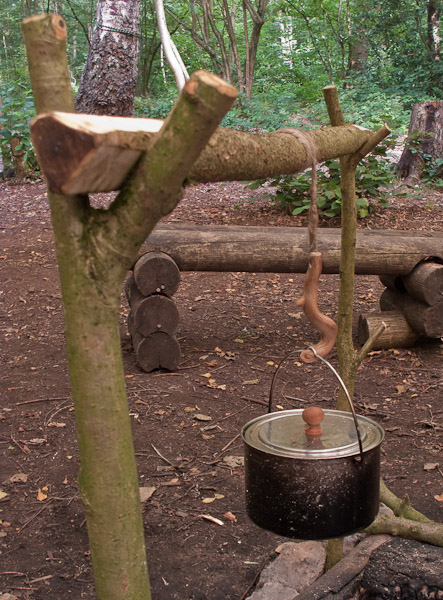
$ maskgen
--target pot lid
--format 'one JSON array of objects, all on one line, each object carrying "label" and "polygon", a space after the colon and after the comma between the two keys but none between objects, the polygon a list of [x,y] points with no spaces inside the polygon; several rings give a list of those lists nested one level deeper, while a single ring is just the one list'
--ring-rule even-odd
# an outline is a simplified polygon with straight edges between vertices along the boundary
[{"label": "pot lid", "polygon": [[[324,419],[321,425],[321,435],[306,435],[307,426],[302,417],[303,409],[294,409],[263,415],[247,423],[242,430],[242,436],[246,444],[264,452],[271,454],[293,458],[314,459],[329,459],[360,454],[359,446],[355,424],[352,414],[347,412],[334,410],[324,410]],[[381,444],[384,437],[384,431],[380,425],[366,417],[358,415],[357,421],[364,453]]]}]

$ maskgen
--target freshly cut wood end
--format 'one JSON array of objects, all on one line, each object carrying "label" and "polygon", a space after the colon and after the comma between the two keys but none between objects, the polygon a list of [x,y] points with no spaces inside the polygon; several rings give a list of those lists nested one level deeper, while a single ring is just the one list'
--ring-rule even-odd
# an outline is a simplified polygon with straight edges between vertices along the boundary
[{"label": "freshly cut wood end", "polygon": [[38,14],[34,15],[24,18],[22,22],[25,24],[34,21],[38,21],[43,19],[47,17],[47,14],[45,13],[40,13],[42,14]]},{"label": "freshly cut wood end", "polygon": [[[221,94],[235,99],[237,97],[238,93],[237,89],[233,86],[221,78],[213,74],[203,70],[198,70],[191,75],[191,77],[185,85],[186,90],[189,83],[191,86],[195,85],[195,81],[200,81],[207,85],[217,88]],[[189,90],[191,94],[194,92]]]},{"label": "freshly cut wood end", "polygon": [[67,37],[67,28],[65,20],[58,14],[52,14],[51,17],[51,21],[54,28],[55,35],[58,40],[65,40]]},{"label": "freshly cut wood end", "polygon": [[58,123],[65,128],[80,131],[84,131],[89,134],[108,134],[121,131],[136,133],[157,133],[161,128],[163,124],[163,120],[159,119],[124,117],[70,113],[57,111],[54,111],[37,115],[31,122],[31,130],[40,121],[48,121],[48,128],[52,122]]}]

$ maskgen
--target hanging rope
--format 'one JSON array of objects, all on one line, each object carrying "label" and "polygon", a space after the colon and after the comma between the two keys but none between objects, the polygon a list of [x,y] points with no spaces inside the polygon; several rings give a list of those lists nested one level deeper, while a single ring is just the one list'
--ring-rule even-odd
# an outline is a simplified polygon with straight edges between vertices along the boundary
[{"label": "hanging rope", "polygon": [[310,192],[310,203],[308,227],[309,259],[309,264],[305,278],[303,292],[296,305],[302,307],[307,318],[310,322],[322,335],[321,339],[314,347],[315,353],[308,349],[301,353],[301,357],[304,362],[314,362],[317,354],[321,357],[326,357],[335,345],[337,334],[337,325],[331,318],[321,313],[318,307],[318,285],[322,270],[322,254],[317,248],[318,215],[317,198],[317,172],[316,168],[317,162],[315,145],[311,137],[304,132],[294,128],[288,128],[277,131],[278,133],[289,134],[297,138],[302,144],[305,149],[307,157],[307,162],[311,164],[312,170]]},{"label": "hanging rope", "polygon": [[286,128],[277,131],[280,133],[289,134],[295,137],[303,146],[306,152],[307,161],[311,166],[311,182],[309,194],[310,194],[310,202],[308,228],[309,251],[312,252],[317,250],[318,209],[317,204],[317,166],[316,147],[311,137],[303,131],[295,128]]}]

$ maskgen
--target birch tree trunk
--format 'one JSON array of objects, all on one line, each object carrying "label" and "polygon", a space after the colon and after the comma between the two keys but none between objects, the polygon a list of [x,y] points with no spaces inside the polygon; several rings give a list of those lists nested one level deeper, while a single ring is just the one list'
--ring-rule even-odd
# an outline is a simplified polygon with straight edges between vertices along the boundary
[{"label": "birch tree trunk", "polygon": [[[216,77],[201,73],[191,79],[151,145],[150,152],[142,157],[135,171],[107,212],[90,207],[88,196],[64,196],[48,190],[63,297],[69,366],[80,453],[79,486],[86,518],[97,597],[101,600],[151,600],[136,468],[120,346],[119,325],[120,292],[127,271],[134,261],[141,245],[160,218],[172,210],[181,198],[183,186],[187,173],[235,98],[235,90]],[[37,112],[59,109],[73,113],[74,107],[66,54],[66,24],[59,15],[39,15],[25,20],[23,25],[30,72]]]},{"label": "birch tree trunk", "polygon": [[76,110],[83,113],[109,115],[132,116],[133,112],[133,104],[138,68],[140,7],[140,0],[97,0],[96,21],[91,40],[88,57],[81,79],[78,93],[76,99]]},{"label": "birch tree trunk", "polygon": [[157,22],[161,40],[162,47],[167,61],[175,77],[177,87],[179,92],[182,90],[186,82],[189,78],[188,72],[181,58],[180,54],[171,37],[167,26],[163,3],[163,0],[154,0],[154,4],[157,18]]}]

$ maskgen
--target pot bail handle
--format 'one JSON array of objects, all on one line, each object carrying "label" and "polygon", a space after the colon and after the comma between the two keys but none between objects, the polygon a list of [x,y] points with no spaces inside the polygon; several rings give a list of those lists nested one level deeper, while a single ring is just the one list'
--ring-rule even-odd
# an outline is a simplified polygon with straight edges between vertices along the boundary
[{"label": "pot bail handle", "polygon": [[[336,369],[324,358],[318,354],[313,346],[309,346],[308,349],[311,350],[315,357],[327,365],[337,379],[348,401],[351,411],[356,431],[360,454],[361,461],[363,461],[363,448],[354,405],[346,386]],[[303,352],[306,349],[298,349],[292,351],[281,360],[274,373],[271,384],[268,407],[268,413],[272,413],[272,407],[273,393],[277,374],[283,362],[295,354]]]}]

